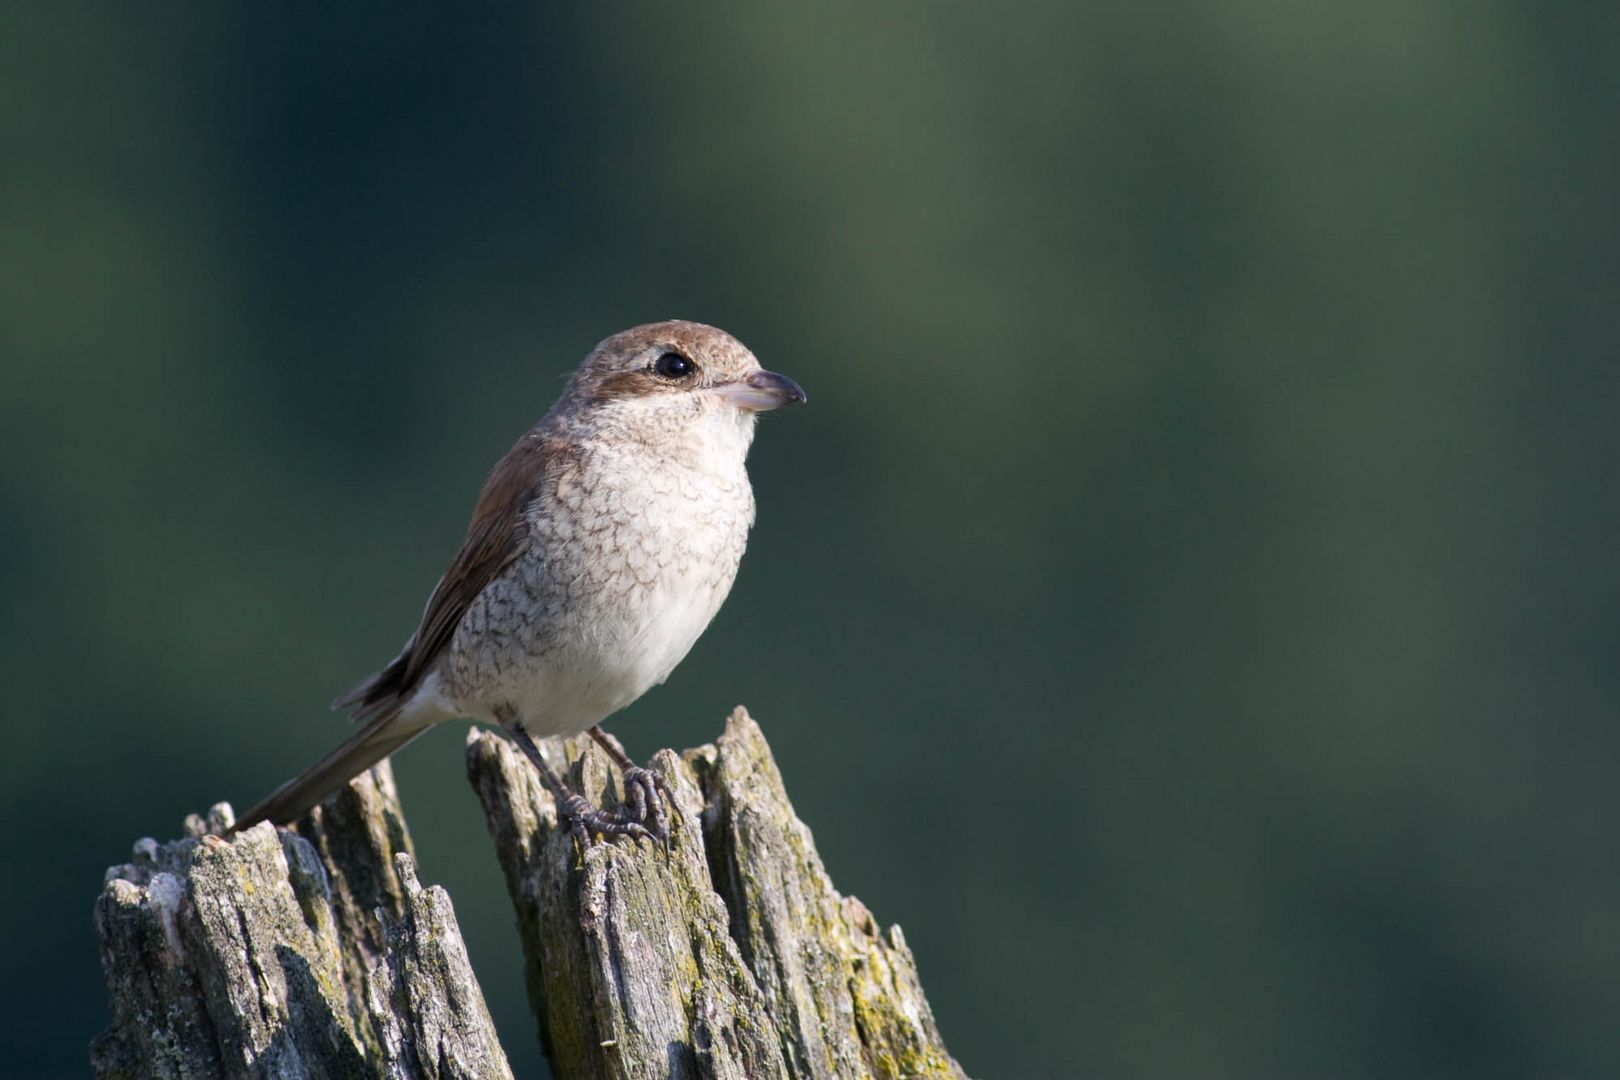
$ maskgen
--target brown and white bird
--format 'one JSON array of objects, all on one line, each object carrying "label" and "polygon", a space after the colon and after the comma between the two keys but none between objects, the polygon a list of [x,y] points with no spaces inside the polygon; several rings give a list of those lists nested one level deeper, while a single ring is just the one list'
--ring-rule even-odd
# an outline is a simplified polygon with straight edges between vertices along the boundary
[{"label": "brown and white bird", "polygon": [[[667,678],[711,621],[732,586],[756,510],[744,463],[759,413],[806,399],[793,380],[764,370],[751,352],[723,330],[688,321],[667,321],[628,329],[601,342],[576,370],[556,404],[495,466],[483,487],[461,546],[429,598],[420,623],[396,659],[333,702],[363,726],[346,742],[244,814],[236,827],[295,819],[355,776],[437,723],[460,716],[502,725],[536,765],[583,844],[595,833],[643,835],[663,833],[663,778],[635,766],[598,723]],[[625,771],[629,812],[616,816],[597,811],[565,786],[539,755],[532,738],[589,731]]]}]

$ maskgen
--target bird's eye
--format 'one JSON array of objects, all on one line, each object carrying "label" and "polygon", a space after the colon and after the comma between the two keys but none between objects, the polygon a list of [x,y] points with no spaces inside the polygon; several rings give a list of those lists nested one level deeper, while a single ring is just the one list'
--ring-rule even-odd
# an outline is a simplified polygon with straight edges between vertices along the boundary
[{"label": "bird's eye", "polygon": [[659,376],[671,379],[684,379],[695,372],[696,366],[690,359],[676,352],[666,352],[659,356],[654,365],[654,370]]}]

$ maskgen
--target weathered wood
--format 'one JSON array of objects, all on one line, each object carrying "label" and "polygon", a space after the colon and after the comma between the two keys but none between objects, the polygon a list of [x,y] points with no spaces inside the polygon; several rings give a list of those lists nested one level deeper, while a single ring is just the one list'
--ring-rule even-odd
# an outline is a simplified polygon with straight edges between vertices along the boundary
[{"label": "weathered wood", "polygon": [[[864,906],[834,891],[806,827],[795,815],[762,733],[745,711],[737,709],[720,740],[682,755],[661,751],[651,764],[669,780],[678,804],[672,835],[666,847],[647,841],[596,844],[581,855],[533,771],[501,737],[476,731],[469,735],[468,766],[516,906],[531,999],[553,1067],[560,1080],[652,1077],[957,1078],[964,1076],[943,1045],[920,986],[915,962],[897,926],[883,932]],[[607,806],[618,800],[617,772],[588,740],[543,743],[542,750],[583,791]]]},{"label": "weathered wood", "polygon": [[[475,730],[468,739],[468,767],[516,908],[531,1000],[558,1080],[661,1077],[721,1080],[964,1078],[940,1038],[899,927],[882,930],[862,904],[835,892],[806,826],[796,817],[759,726],[739,708],[716,743],[652,759],[675,793],[668,844],[621,839],[580,850],[532,768],[502,737]],[[165,844],[142,839],[130,864],[110,869],[95,912],[114,1023],[92,1046],[93,1069],[102,1080],[142,1077],[274,1077],[505,1078],[511,1075],[466,956],[447,894],[418,885],[408,833],[386,764],[359,778],[288,831],[262,824],[229,838],[229,806],[187,820],[187,837]],[[594,802],[612,808],[621,794],[619,773],[589,740],[542,742],[542,751]]]},{"label": "weathered wood", "polygon": [[140,840],[130,864],[111,868],[95,912],[112,1011],[113,1025],[91,1045],[93,1070],[100,1078],[326,1077],[373,1076],[443,1080],[511,1077],[470,965],[446,893],[418,885],[408,836],[386,763],[362,777],[288,831],[262,824],[225,840],[232,814],[225,803],[187,822],[187,837],[165,844]]}]

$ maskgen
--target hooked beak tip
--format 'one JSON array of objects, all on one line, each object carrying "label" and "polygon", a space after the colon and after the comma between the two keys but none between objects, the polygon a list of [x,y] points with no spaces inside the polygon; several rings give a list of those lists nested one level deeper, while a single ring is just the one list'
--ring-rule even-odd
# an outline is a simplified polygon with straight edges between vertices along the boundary
[{"label": "hooked beak tip", "polygon": [[776,373],[762,370],[751,373],[743,380],[717,388],[717,392],[738,407],[754,411],[767,411],[791,404],[801,404],[807,402],[807,396],[802,388],[792,379]]},{"label": "hooked beak tip", "polygon": [[807,396],[801,386],[790,377],[767,371],[760,371],[750,375],[746,381],[754,388],[780,396],[783,404],[807,404]]}]

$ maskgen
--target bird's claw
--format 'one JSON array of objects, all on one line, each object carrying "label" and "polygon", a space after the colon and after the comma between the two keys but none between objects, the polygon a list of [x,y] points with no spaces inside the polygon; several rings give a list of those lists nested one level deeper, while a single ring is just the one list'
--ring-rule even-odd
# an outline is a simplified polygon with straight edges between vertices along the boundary
[{"label": "bird's claw", "polygon": [[593,808],[584,798],[578,795],[570,795],[560,809],[582,851],[588,850],[595,841],[596,834],[607,837],[628,836],[637,840],[654,838],[654,834],[638,821],[631,820],[624,815],[611,813]]},{"label": "bird's claw", "polygon": [[669,834],[669,823],[664,806],[666,801],[673,806],[674,795],[662,773],[639,767],[624,769],[624,780],[629,821],[642,826],[659,841],[667,841]]},{"label": "bird's claw", "polygon": [[627,836],[633,839],[652,839],[667,844],[669,836],[669,820],[665,807],[666,801],[673,806],[674,794],[663,774],[648,769],[634,767],[624,770],[626,800],[617,813],[595,809],[580,795],[571,795],[562,805],[562,812],[582,850],[588,849],[598,836],[608,837]]}]

